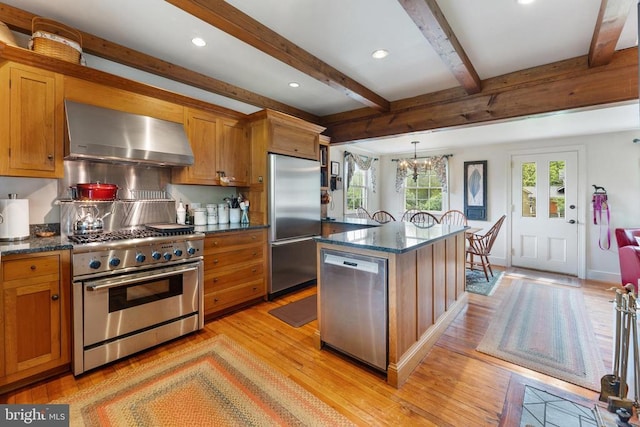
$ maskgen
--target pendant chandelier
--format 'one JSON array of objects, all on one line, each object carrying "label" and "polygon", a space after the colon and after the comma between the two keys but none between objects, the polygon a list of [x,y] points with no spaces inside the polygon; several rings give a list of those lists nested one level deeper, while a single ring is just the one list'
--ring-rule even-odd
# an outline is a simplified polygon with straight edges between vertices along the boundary
[{"label": "pendant chandelier", "polygon": [[[414,145],[414,156],[412,161],[407,161],[406,159],[402,160],[400,164],[400,168],[408,174],[408,171],[411,170],[412,172],[412,177],[414,182],[417,182],[418,176],[418,171],[419,167],[417,155],[416,147],[419,141],[413,141],[410,143]],[[425,160],[425,168],[427,164],[427,160]]]}]

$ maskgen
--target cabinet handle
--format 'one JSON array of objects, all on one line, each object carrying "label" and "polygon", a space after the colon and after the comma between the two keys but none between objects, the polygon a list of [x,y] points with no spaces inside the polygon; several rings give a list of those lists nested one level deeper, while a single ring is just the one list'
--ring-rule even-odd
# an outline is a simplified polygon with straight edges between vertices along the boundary
[{"label": "cabinet handle", "polygon": [[51,298],[53,301],[57,301],[59,299],[59,295],[57,294],[53,294],[51,297]]},{"label": "cabinet handle", "polygon": [[54,159],[54,155],[52,154],[50,154],[47,156],[48,160],[52,160]]},{"label": "cabinet handle", "polygon": [[33,272],[34,271],[37,269],[36,265],[31,265],[30,268]]}]

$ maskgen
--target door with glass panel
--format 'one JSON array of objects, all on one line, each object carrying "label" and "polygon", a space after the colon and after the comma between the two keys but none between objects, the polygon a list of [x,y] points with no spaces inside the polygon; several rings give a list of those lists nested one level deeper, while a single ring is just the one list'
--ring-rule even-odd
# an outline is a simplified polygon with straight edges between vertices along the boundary
[{"label": "door with glass panel", "polygon": [[577,151],[520,155],[512,157],[512,238],[512,265],[522,267],[573,275],[577,275],[578,271],[577,183]]}]

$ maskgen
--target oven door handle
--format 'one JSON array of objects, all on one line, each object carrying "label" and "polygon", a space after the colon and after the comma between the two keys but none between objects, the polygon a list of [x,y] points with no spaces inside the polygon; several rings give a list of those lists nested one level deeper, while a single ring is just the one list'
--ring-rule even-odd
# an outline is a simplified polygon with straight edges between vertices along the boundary
[{"label": "oven door handle", "polygon": [[175,275],[175,273],[183,273],[192,271],[196,271],[201,267],[198,265],[190,267],[171,267],[163,269],[161,272],[150,274],[137,274],[133,276],[129,276],[115,279],[112,278],[85,282],[86,289],[90,291],[97,291],[144,281],[157,279]]}]

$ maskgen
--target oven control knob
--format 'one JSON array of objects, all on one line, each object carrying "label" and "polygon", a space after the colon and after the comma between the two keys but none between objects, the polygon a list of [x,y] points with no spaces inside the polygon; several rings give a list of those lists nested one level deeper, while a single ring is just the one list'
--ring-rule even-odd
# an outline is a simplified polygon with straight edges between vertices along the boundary
[{"label": "oven control knob", "polygon": [[121,260],[119,258],[115,257],[112,257],[114,258],[110,259],[109,263],[112,267],[116,267],[120,264]]},{"label": "oven control knob", "polygon": [[161,258],[161,254],[159,252],[155,251],[153,251],[152,254],[152,258],[155,260],[159,260]]},{"label": "oven control knob", "polygon": [[89,263],[89,268],[93,269],[97,269],[101,267],[101,263],[100,261],[96,259],[92,259]]},{"label": "oven control knob", "polygon": [[197,250],[193,247],[189,247],[187,251],[189,255],[194,255],[196,251]]},{"label": "oven control knob", "polygon": [[174,251],[174,255],[178,256],[178,257],[182,256],[183,252],[182,249],[175,249]]},{"label": "oven control knob", "polygon": [[166,261],[167,261],[171,260],[172,256],[172,254],[168,252],[165,252],[163,256]]},{"label": "oven control knob", "polygon": [[142,253],[137,253],[139,254],[136,254],[135,260],[140,263],[144,262],[146,260],[146,256]]}]

